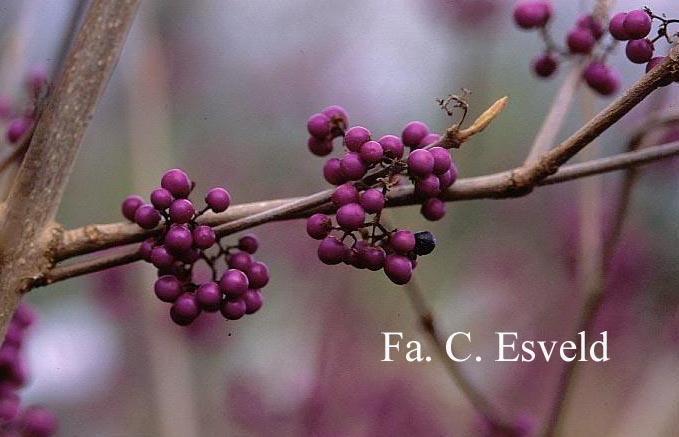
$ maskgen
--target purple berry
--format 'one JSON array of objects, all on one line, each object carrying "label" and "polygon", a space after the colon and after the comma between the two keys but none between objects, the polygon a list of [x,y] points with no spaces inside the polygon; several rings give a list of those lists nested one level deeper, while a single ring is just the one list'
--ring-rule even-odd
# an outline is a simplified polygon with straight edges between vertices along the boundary
[{"label": "purple berry", "polygon": [[165,172],[161,179],[161,187],[167,190],[176,198],[184,198],[188,196],[192,189],[192,184],[187,174],[183,171],[179,169],[172,169]]},{"label": "purple berry", "polygon": [[372,271],[376,271],[381,269],[384,265],[385,260],[386,256],[383,250],[379,248],[368,246],[364,246],[359,249],[359,256],[361,259],[364,266],[368,269]]},{"label": "purple berry", "polygon": [[419,121],[412,121],[405,126],[402,132],[401,138],[404,145],[409,147],[414,148],[418,147],[420,143],[429,133],[429,129],[427,125]]},{"label": "purple berry", "polygon": [[635,10],[628,13],[623,22],[623,26],[624,30],[630,39],[641,39],[646,37],[650,32],[652,25],[652,19],[644,10]]},{"label": "purple berry", "polygon": [[25,303],[20,303],[12,317],[12,322],[15,322],[22,327],[26,328],[34,323],[36,319],[36,315],[29,305]]},{"label": "purple berry", "polygon": [[603,27],[599,21],[591,14],[586,14],[580,16],[576,22],[576,27],[582,28],[590,31],[593,36],[595,40],[599,40],[603,36],[604,32]]},{"label": "purple berry", "polygon": [[164,275],[157,279],[154,285],[154,290],[157,297],[164,302],[175,302],[182,293],[182,287],[180,281],[174,275]]},{"label": "purple berry", "polygon": [[368,164],[373,164],[379,162],[384,157],[384,152],[382,147],[379,142],[375,141],[367,141],[360,147],[359,155],[362,161]]},{"label": "purple berry", "polygon": [[439,195],[441,191],[441,187],[439,178],[435,174],[430,174],[425,177],[417,180],[414,182],[415,194],[421,198],[428,198],[435,197]]},{"label": "purple berry", "polygon": [[16,143],[30,128],[33,122],[30,118],[25,117],[21,117],[11,121],[7,129],[7,133],[6,135],[8,142],[12,143]]},{"label": "purple berry", "polygon": [[625,52],[627,57],[631,62],[639,64],[643,64],[649,62],[653,56],[654,48],[653,43],[646,38],[642,39],[634,39],[627,42]]},{"label": "purple berry", "polygon": [[195,212],[192,202],[187,199],[180,198],[172,202],[169,209],[169,214],[170,218],[174,223],[181,224],[188,223],[192,219]]},{"label": "purple berry", "polygon": [[332,124],[338,125],[338,126],[342,131],[348,127],[348,115],[345,109],[340,106],[333,105],[326,108],[321,112],[325,115],[330,119]]},{"label": "purple berry", "polygon": [[263,298],[260,289],[249,289],[243,294],[242,299],[245,304],[246,309],[245,312],[247,315],[252,314],[258,311],[262,307],[263,303]]},{"label": "purple berry", "polygon": [[441,175],[447,172],[451,168],[452,164],[452,159],[449,152],[445,149],[441,147],[434,147],[429,149],[429,152],[433,155],[434,159],[434,163],[433,172],[436,175]]},{"label": "purple berry", "polygon": [[242,298],[238,298],[233,300],[228,299],[223,301],[220,308],[220,311],[224,317],[229,320],[237,320],[243,317],[246,313],[247,307],[245,302]]},{"label": "purple berry", "polygon": [[533,59],[532,64],[532,68],[536,75],[544,78],[549,77],[553,75],[557,69],[558,65],[557,61],[551,53],[542,53],[544,54],[539,54]]},{"label": "purple berry", "polygon": [[341,168],[341,161],[337,158],[330,158],[325,164],[323,168],[323,173],[325,180],[329,183],[333,185],[339,185],[347,181],[348,179],[344,174]]},{"label": "purple berry", "polygon": [[445,213],[445,207],[444,202],[437,198],[430,198],[423,203],[420,211],[423,216],[428,220],[433,221],[437,221],[444,217]]},{"label": "purple berry", "polygon": [[549,20],[551,16],[551,7],[549,3],[545,1],[525,1],[518,3],[514,10],[514,18],[515,22],[520,28],[527,29],[531,29],[544,26]]},{"label": "purple berry", "polygon": [[270,276],[269,270],[267,266],[263,262],[256,261],[251,264],[246,272],[249,282],[249,288],[254,289],[258,289],[263,287],[269,282]]},{"label": "purple berry", "polygon": [[156,209],[162,211],[170,207],[173,200],[172,194],[167,190],[163,188],[157,188],[152,191],[150,197],[151,202]]},{"label": "purple berry", "polygon": [[212,228],[206,225],[199,225],[192,231],[193,242],[197,248],[203,250],[208,249],[213,246],[216,240],[216,236]]},{"label": "purple berry", "polygon": [[385,204],[385,198],[381,190],[374,188],[370,188],[361,193],[360,199],[360,204],[363,208],[366,213],[370,214],[374,214],[380,212],[383,208]]},{"label": "purple berry", "polygon": [[625,31],[623,23],[627,16],[627,12],[619,12],[612,17],[609,23],[609,31],[613,38],[620,41],[625,41],[630,39],[629,34]]},{"label": "purple berry", "polygon": [[57,430],[57,420],[53,413],[44,407],[33,406],[26,409],[22,414],[20,427],[22,431],[22,436],[27,437],[48,437],[54,435]]},{"label": "purple berry", "polygon": [[243,251],[239,251],[234,253],[229,256],[227,264],[232,269],[236,269],[245,272],[249,269],[254,260],[252,256],[248,253]]},{"label": "purple berry", "polygon": [[415,243],[416,243],[414,234],[412,232],[405,230],[400,230],[393,233],[390,238],[389,242],[392,248],[398,253],[405,254],[412,251],[415,247]]},{"label": "purple berry", "polygon": [[320,213],[316,213],[309,217],[306,223],[306,230],[308,235],[312,238],[317,240],[321,240],[328,236],[328,235],[332,229],[332,221],[330,217],[324,214]]},{"label": "purple berry", "polygon": [[331,201],[336,207],[340,207],[347,204],[352,203],[357,203],[359,200],[359,195],[358,191],[355,186],[349,183],[345,183],[336,188],[331,197]]},{"label": "purple berry", "polygon": [[165,246],[170,253],[176,256],[179,256],[190,249],[193,244],[192,232],[187,227],[180,225],[172,225],[166,234],[164,242]]},{"label": "purple berry", "polygon": [[345,145],[347,149],[353,152],[359,152],[362,145],[371,139],[371,134],[369,130],[364,127],[360,126],[354,126],[346,131],[344,139]]},{"label": "purple berry", "polygon": [[243,294],[248,288],[249,284],[247,276],[243,271],[231,268],[227,270],[220,279],[219,286],[228,297],[239,296]]},{"label": "purple berry", "polygon": [[615,93],[618,89],[620,85],[620,77],[618,72],[599,62],[591,62],[583,73],[583,76],[588,85],[594,90],[600,94],[606,96]]},{"label": "purple berry", "polygon": [[403,255],[391,254],[386,257],[384,265],[384,271],[389,279],[396,284],[401,285],[406,284],[411,279],[412,273],[412,265],[410,260]]},{"label": "purple berry", "polygon": [[259,244],[257,237],[251,234],[241,236],[238,241],[238,248],[243,251],[248,253],[253,254],[258,250]]},{"label": "purple berry", "polygon": [[420,142],[417,148],[424,148],[433,144],[441,139],[440,135],[435,133],[431,133],[427,135],[420,141]]},{"label": "purple berry", "polygon": [[135,214],[137,210],[140,206],[144,204],[144,200],[140,196],[136,195],[130,195],[123,200],[121,208],[123,216],[127,219],[133,222],[135,221]]},{"label": "purple berry", "polygon": [[320,139],[310,136],[307,142],[307,146],[310,152],[315,155],[320,157],[325,156],[331,153],[333,149],[333,145],[331,139]]},{"label": "purple berry", "polygon": [[217,187],[209,190],[205,197],[205,201],[207,205],[213,212],[218,213],[225,211],[230,205],[231,201],[231,197],[228,191],[223,188]]},{"label": "purple berry", "polygon": [[307,129],[310,135],[318,139],[325,139],[329,136],[330,132],[330,123],[331,121],[329,117],[322,113],[318,113],[312,115],[307,122]]},{"label": "purple berry", "polygon": [[586,29],[576,27],[569,32],[567,36],[567,44],[571,53],[584,54],[590,53],[596,41],[594,37],[590,31]]},{"label": "purple berry", "polygon": [[433,156],[429,150],[423,149],[416,149],[410,153],[407,159],[408,169],[409,173],[414,176],[424,177],[432,173],[435,161]]},{"label": "purple berry", "polygon": [[222,300],[222,292],[218,284],[212,282],[208,282],[200,285],[195,292],[195,296],[198,303],[202,309],[208,312],[214,312],[219,310]]},{"label": "purple berry", "polygon": [[150,204],[146,204],[139,206],[135,212],[134,220],[138,225],[144,229],[152,229],[156,227],[159,223],[161,219],[160,213]]},{"label": "purple berry", "polygon": [[180,295],[173,304],[170,311],[171,319],[177,324],[181,326],[185,326],[193,322],[201,313],[201,308],[194,294],[189,293],[185,293]]},{"label": "purple berry", "polygon": [[365,211],[358,203],[352,203],[341,206],[336,213],[337,224],[347,231],[353,231],[357,230],[363,226],[365,219]]},{"label": "purple berry", "polygon": [[403,157],[404,151],[404,146],[400,138],[396,136],[392,135],[386,135],[381,138],[378,141],[382,147],[384,155],[388,157],[401,159]]},{"label": "purple berry", "polygon": [[174,264],[175,260],[174,258],[168,251],[164,246],[158,246],[153,248],[150,258],[150,262],[158,269],[169,268]]},{"label": "purple berry", "polygon": [[449,187],[456,181],[457,177],[457,169],[454,164],[451,164],[451,168],[445,173],[439,176],[440,186],[442,190]]},{"label": "purple berry", "polygon": [[334,265],[341,263],[345,257],[347,249],[345,245],[333,236],[328,236],[321,241],[317,251],[318,258],[325,264]]},{"label": "purple berry", "polygon": [[367,166],[360,158],[359,154],[354,152],[349,152],[340,160],[340,164],[341,172],[345,175],[347,179],[352,180],[359,180],[365,175],[367,171]]}]

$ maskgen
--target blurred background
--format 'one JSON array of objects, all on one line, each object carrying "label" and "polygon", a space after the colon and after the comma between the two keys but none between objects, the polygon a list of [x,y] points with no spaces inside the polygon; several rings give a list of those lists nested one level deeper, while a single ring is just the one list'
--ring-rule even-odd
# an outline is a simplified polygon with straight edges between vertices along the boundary
[{"label": "blurred background", "polygon": [[[462,178],[520,166],[568,68],[565,64],[552,80],[538,80],[530,73],[530,60],[543,46],[536,34],[518,30],[510,19],[514,2],[497,0],[197,1],[143,1],[117,67],[89,127],[58,218],[65,228],[121,221],[120,201],[131,192],[147,196],[168,167],[186,169],[202,193],[212,186],[226,186],[237,203],[309,194],[327,188],[321,173],[323,161],[306,151],[306,117],[334,103],[348,109],[350,122],[368,127],[374,135],[397,134],[411,120],[422,120],[439,133],[453,122],[436,104],[435,99],[470,88],[471,116],[476,116],[500,96],[508,95],[511,103],[489,129],[452,154]],[[58,414],[61,436],[199,436],[490,435],[486,426],[451,380],[440,358],[422,364],[383,363],[383,331],[400,331],[434,349],[420,328],[403,289],[390,283],[383,274],[321,264],[316,257],[316,243],[305,235],[303,220],[268,224],[254,230],[262,242],[257,257],[269,265],[273,278],[264,291],[265,307],[256,315],[234,322],[204,316],[191,329],[179,328],[169,321],[168,307],[153,296],[154,268],[135,264],[34,290],[26,298],[40,313],[26,343],[30,381],[22,395],[27,403],[46,405]],[[442,332],[472,331],[473,344],[463,352],[491,357],[497,354],[495,331],[515,331],[527,339],[567,339],[573,332],[585,295],[579,264],[589,236],[606,232],[622,173],[538,189],[527,198],[449,203],[445,219],[427,223],[413,206],[391,211],[395,226],[432,231],[439,239],[435,253],[421,260],[415,275],[433,309]],[[581,365],[566,418],[567,435],[679,435],[679,195],[679,163],[676,159],[644,167],[636,184],[624,228],[606,283],[608,296],[597,322],[597,332],[608,330],[610,362]],[[64,0],[5,0],[0,7],[1,93],[17,105],[29,105],[22,81],[36,67],[50,72],[77,2]],[[490,359],[463,365],[463,372],[507,415],[527,430],[536,430],[549,410],[562,363],[496,363]],[[620,152],[651,111],[676,110],[677,86],[658,91],[602,137],[586,156],[590,158]],[[608,102],[582,89],[558,138],[565,138]],[[559,42],[580,13],[591,9],[590,1],[554,1],[553,33]],[[644,72],[627,61],[619,46],[609,61],[621,71],[625,88]],[[674,0],[653,0],[649,6],[676,19],[679,8]],[[582,224],[593,211],[603,217],[597,230]],[[619,0],[612,11],[629,10],[646,4]]]}]

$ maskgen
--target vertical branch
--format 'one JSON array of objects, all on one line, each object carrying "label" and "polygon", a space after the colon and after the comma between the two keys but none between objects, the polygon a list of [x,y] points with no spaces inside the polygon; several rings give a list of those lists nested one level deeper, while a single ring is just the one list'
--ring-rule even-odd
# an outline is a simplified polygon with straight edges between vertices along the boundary
[{"label": "vertical branch", "polygon": [[0,215],[0,333],[4,332],[6,323],[16,307],[21,293],[27,286],[31,279],[50,266],[51,262],[46,255],[50,246],[52,232],[48,232],[62,198],[84,132],[94,112],[96,103],[104,88],[118,59],[123,43],[134,17],[139,0],[118,0],[112,1],[94,0],[87,13],[82,27],[75,39],[64,64],[64,69],[56,83],[42,115],[37,124],[23,163],[15,180]]}]

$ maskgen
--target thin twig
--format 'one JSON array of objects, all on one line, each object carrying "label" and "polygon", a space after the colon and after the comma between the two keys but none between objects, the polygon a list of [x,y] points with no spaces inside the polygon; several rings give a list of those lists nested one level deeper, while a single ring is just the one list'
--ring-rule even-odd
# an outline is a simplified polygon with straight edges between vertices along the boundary
[{"label": "thin twig", "polygon": [[[583,163],[564,166],[554,175],[539,182],[538,186],[550,185],[644,164],[679,155],[679,141],[647,148],[639,151],[620,154]],[[295,219],[307,216],[315,208],[308,205],[308,209],[300,208],[310,199],[309,205],[324,205],[320,202],[327,194],[327,190],[308,197],[274,200],[234,206],[231,215],[220,215],[220,219],[231,220],[236,224],[241,220],[248,220],[249,215],[256,215],[259,219],[247,222],[260,224],[270,221]],[[480,177],[460,179],[441,196],[444,201],[454,201],[478,199],[499,199],[517,196],[511,178],[512,170]],[[55,267],[36,278],[32,286],[38,287],[74,277],[120,265],[131,263],[140,259],[136,246],[122,249],[115,253],[68,265]],[[102,247],[99,238],[107,243],[105,247],[120,246],[111,242],[122,241],[129,243],[141,241],[153,233],[147,231],[141,232],[136,225],[119,223],[106,225],[92,225],[88,227],[64,232],[66,234],[89,235],[92,240],[86,245],[79,242],[81,248],[88,247],[88,254]],[[403,206],[417,204],[412,187],[397,187],[390,191],[387,206]],[[275,205],[278,212],[274,218],[263,219],[261,214],[266,214],[270,205]],[[294,205],[287,213],[281,213],[281,206]],[[234,228],[239,231],[246,228],[241,223]],[[327,211],[332,211],[329,205]]]}]

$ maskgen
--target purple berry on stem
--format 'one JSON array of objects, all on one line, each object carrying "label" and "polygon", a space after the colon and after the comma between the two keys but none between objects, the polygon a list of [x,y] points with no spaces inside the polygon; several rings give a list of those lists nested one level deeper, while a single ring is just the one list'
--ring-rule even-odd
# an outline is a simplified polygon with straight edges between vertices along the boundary
[{"label": "purple berry on stem", "polygon": [[152,205],[148,204],[140,205],[135,212],[134,220],[138,225],[144,229],[152,229],[156,227],[159,223],[161,219],[161,215]]},{"label": "purple berry on stem", "polygon": [[187,227],[180,225],[172,225],[166,234],[164,244],[168,251],[175,256],[179,256],[190,249],[193,244],[192,232]]},{"label": "purple berry on stem", "polygon": [[256,236],[251,234],[241,236],[238,241],[238,248],[243,251],[248,253],[253,254],[258,250],[259,244],[258,240]]},{"label": "purple berry on stem", "polygon": [[552,76],[556,72],[558,65],[557,61],[551,53],[542,53],[544,54],[539,54],[533,59],[532,64],[532,68],[535,74],[540,77],[545,78]]},{"label": "purple berry on stem", "polygon": [[397,285],[402,285],[407,283],[411,279],[412,273],[412,265],[410,260],[403,255],[391,254],[386,257],[384,265],[384,270],[388,278]]},{"label": "purple berry on stem", "polygon": [[161,179],[161,187],[167,190],[176,198],[186,198],[190,193],[192,188],[192,184],[187,174],[183,171],[179,169],[172,169],[165,172]]},{"label": "purple berry on stem", "polygon": [[634,10],[629,12],[628,12],[623,22],[623,28],[630,39],[641,39],[646,37],[650,32],[652,25],[652,19],[644,10]]},{"label": "purple berry on stem", "polygon": [[187,199],[180,198],[172,202],[169,208],[169,214],[170,218],[174,223],[181,224],[188,223],[193,217],[195,213],[195,210],[191,201]]},{"label": "purple berry on stem", "polygon": [[188,293],[184,293],[178,297],[171,307],[170,314],[173,321],[180,326],[186,326],[193,322],[201,313],[201,308],[194,294]]},{"label": "purple berry on stem", "polygon": [[348,152],[340,161],[340,167],[342,174],[346,176],[347,179],[352,180],[359,180],[365,175],[367,171],[367,167],[365,163],[361,160],[359,155],[355,152]]},{"label": "purple berry on stem", "polygon": [[230,268],[239,270],[245,272],[249,269],[254,260],[253,259],[252,255],[244,251],[239,251],[230,255],[227,259],[227,263]]},{"label": "purple berry on stem", "polygon": [[354,126],[346,131],[344,139],[344,142],[347,149],[353,152],[359,152],[362,145],[371,139],[371,135],[370,131],[366,128],[361,126]]},{"label": "purple berry on stem", "polygon": [[405,126],[402,132],[401,138],[404,145],[413,148],[417,148],[422,140],[429,134],[429,129],[427,125],[422,122],[418,121],[412,121]]},{"label": "purple berry on stem", "polygon": [[213,230],[210,226],[204,225],[199,225],[192,231],[193,242],[197,248],[204,250],[209,248],[213,246],[216,241],[216,236]]},{"label": "purple berry on stem", "polygon": [[333,236],[328,236],[321,241],[317,251],[318,258],[325,264],[334,265],[341,263],[345,257],[347,249],[345,245]]},{"label": "purple berry on stem", "polygon": [[408,169],[409,173],[414,176],[422,177],[426,176],[432,172],[434,167],[434,157],[429,150],[421,149],[416,149],[410,153],[407,159]]},{"label": "purple berry on stem", "polygon": [[522,1],[516,5],[513,16],[515,22],[520,28],[527,29],[531,29],[541,27],[547,24],[551,16],[551,7],[549,3],[545,1]]},{"label": "purple berry on stem", "polygon": [[638,64],[643,64],[649,62],[653,56],[654,48],[653,43],[646,38],[642,39],[635,39],[627,42],[625,52],[628,59],[632,62]]},{"label": "purple berry on stem", "polygon": [[207,205],[213,212],[218,213],[225,211],[230,205],[231,201],[231,197],[229,193],[226,189],[220,187],[216,187],[209,190],[205,197],[205,201]]},{"label": "purple berry on stem", "polygon": [[331,139],[319,139],[310,135],[307,142],[307,146],[310,152],[315,155],[321,157],[326,156],[331,153],[333,149],[333,145]]},{"label": "purple berry on stem", "polygon": [[404,146],[400,138],[394,135],[386,135],[382,137],[377,141],[382,147],[384,155],[391,158],[402,158],[404,153]]},{"label": "purple berry on stem", "polygon": [[586,54],[590,53],[596,41],[594,37],[590,31],[586,29],[576,27],[567,34],[567,44],[571,53],[582,54]]},{"label": "purple berry on stem", "polygon": [[342,184],[348,180],[347,175],[346,177],[341,168],[341,163],[340,159],[336,158],[331,158],[324,164],[323,171],[323,175],[325,180],[329,183],[333,185],[338,185]]},{"label": "purple berry on stem", "polygon": [[345,183],[336,188],[331,197],[331,200],[334,205],[338,207],[351,203],[357,203],[359,200],[359,195],[358,191],[355,186],[350,183]]},{"label": "purple berry on stem", "polygon": [[154,291],[159,300],[166,302],[175,302],[178,297],[182,294],[182,287],[180,281],[174,275],[164,275],[157,279],[154,285]]},{"label": "purple berry on stem", "polygon": [[127,219],[133,222],[135,221],[135,214],[137,210],[140,206],[144,204],[144,201],[142,197],[138,195],[130,195],[125,198],[122,203],[121,208],[123,216]]},{"label": "purple berry on stem", "polygon": [[250,289],[245,292],[242,298],[246,308],[245,313],[249,315],[254,313],[258,311],[262,307],[263,303],[263,298],[260,289]]},{"label": "purple berry on stem", "polygon": [[164,246],[158,246],[153,248],[150,258],[150,262],[158,269],[169,268],[174,264],[175,260],[174,258],[168,251]]},{"label": "purple berry on stem", "polygon": [[416,243],[414,234],[410,231],[404,230],[400,230],[393,233],[389,239],[389,243],[394,250],[399,253],[404,254],[411,252],[414,248]]},{"label": "purple berry on stem", "polygon": [[220,310],[221,314],[228,320],[237,320],[243,317],[246,313],[247,307],[245,301],[241,298],[231,300],[229,299],[224,300],[221,305]]},{"label": "purple berry on stem", "polygon": [[384,156],[384,152],[382,147],[379,142],[375,141],[367,141],[360,147],[359,155],[362,161],[368,164],[374,164],[382,160]]},{"label": "purple berry on stem", "polygon": [[625,41],[630,39],[629,34],[625,31],[623,23],[627,16],[627,12],[619,12],[612,17],[609,23],[609,31],[612,37],[617,40],[621,41]]},{"label": "purple berry on stem", "polygon": [[222,300],[222,291],[216,282],[208,282],[200,285],[195,292],[195,296],[198,303],[202,309],[208,312],[215,312],[219,310]]},{"label": "purple berry on stem", "polygon": [[363,226],[365,219],[365,212],[361,205],[355,203],[352,203],[341,206],[336,213],[337,224],[347,231],[353,231],[357,230]]},{"label": "purple berry on stem", "polygon": [[246,272],[249,282],[249,288],[254,289],[258,289],[263,287],[268,284],[270,278],[270,274],[267,265],[263,263],[258,261],[253,261]]},{"label": "purple berry on stem", "polygon": [[428,220],[433,221],[437,221],[444,217],[445,213],[445,206],[443,201],[437,198],[430,198],[425,201],[422,205],[420,212]]},{"label": "purple berry on stem", "polygon": [[363,192],[360,196],[360,204],[363,208],[366,213],[370,214],[374,214],[380,212],[384,208],[385,202],[385,198],[381,190],[374,188],[370,188]]},{"label": "purple berry on stem", "polygon": [[229,297],[240,296],[248,289],[249,284],[247,276],[243,271],[231,268],[224,273],[220,279],[219,285],[223,292]]},{"label": "purple berry on stem", "polygon": [[162,211],[170,207],[173,200],[172,194],[166,189],[162,188],[158,188],[151,191],[150,199],[152,204],[157,210]]},{"label": "purple berry on stem", "polygon": [[320,213],[316,213],[309,217],[306,223],[306,230],[308,235],[312,238],[317,240],[321,240],[325,238],[329,234],[332,229],[332,221],[330,217],[324,214]]},{"label": "purple berry on stem", "polygon": [[318,139],[324,139],[328,137],[330,133],[330,123],[331,121],[329,117],[322,113],[317,113],[310,116],[307,122],[307,129],[310,135]]}]

